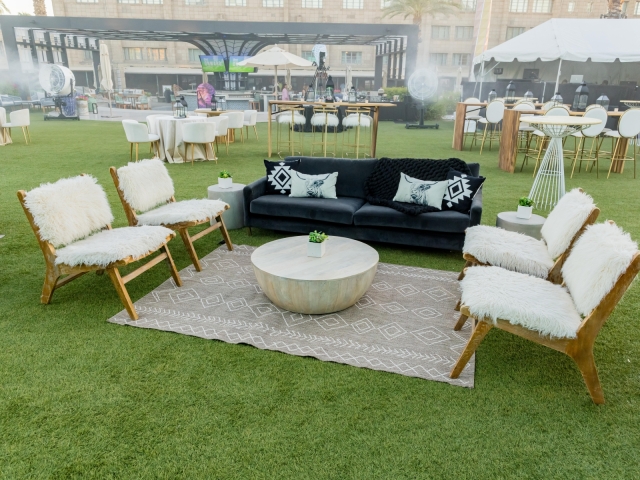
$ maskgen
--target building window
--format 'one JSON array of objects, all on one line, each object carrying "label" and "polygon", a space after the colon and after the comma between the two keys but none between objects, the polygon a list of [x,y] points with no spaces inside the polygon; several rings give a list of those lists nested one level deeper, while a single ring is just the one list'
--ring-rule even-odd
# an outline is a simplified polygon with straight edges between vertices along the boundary
[{"label": "building window", "polygon": [[284,0],[262,0],[262,3],[263,7],[272,8],[283,8],[284,4],[283,5]]},{"label": "building window", "polygon": [[470,55],[468,54],[458,54],[454,53],[452,59],[452,65],[457,66],[465,66],[469,64],[469,59]]},{"label": "building window", "polygon": [[447,58],[448,54],[446,53],[431,53],[430,56],[430,64],[442,66],[447,65]]},{"label": "building window", "polygon": [[163,4],[163,0],[142,0],[142,3],[145,4],[150,4],[161,5]]},{"label": "building window", "polygon": [[509,12],[516,13],[526,13],[528,8],[528,0],[510,0],[509,5]]},{"label": "building window", "polygon": [[472,26],[465,26],[463,27],[456,27],[455,34],[456,41],[457,40],[469,40],[473,39],[474,27]]},{"label": "building window", "polygon": [[185,0],[185,5],[198,6],[204,5],[204,0]]},{"label": "building window", "polygon": [[92,51],[88,50],[84,50],[83,52],[85,61],[86,60],[92,60],[93,58]]},{"label": "building window", "polygon": [[313,8],[317,9],[322,8],[322,0],[302,0],[302,8]]},{"label": "building window", "polygon": [[461,6],[462,10],[467,11],[475,11],[476,9],[477,0],[462,0],[461,2]]},{"label": "building window", "polygon": [[507,27],[506,40],[512,39],[513,38],[525,32],[525,27]]},{"label": "building window", "polygon": [[552,5],[552,0],[533,0],[533,6],[532,11],[535,13],[551,13]]},{"label": "building window", "polygon": [[148,51],[148,59],[154,61],[166,61],[167,59],[166,50],[168,49],[164,48],[149,48]]},{"label": "building window", "polygon": [[[640,2],[636,2],[635,5],[634,11],[634,15],[640,15]],[[587,4],[591,7],[592,6],[591,2],[590,4]],[[590,9],[589,11],[591,11]]]},{"label": "building window", "polygon": [[140,3],[140,0],[118,0],[118,3],[125,4],[136,4]]},{"label": "building window", "polygon": [[[591,2],[589,3],[587,3],[587,12],[591,13],[593,8],[593,3]],[[637,9],[637,5],[636,3],[636,7]]]},{"label": "building window", "polygon": [[76,0],[77,3],[98,3],[98,0]]},{"label": "building window", "polygon": [[449,31],[450,27],[448,26],[432,26],[431,33],[431,38],[433,39],[444,40],[448,40],[449,38]]},{"label": "building window", "polygon": [[238,7],[246,7],[246,0],[225,0],[225,6]]},{"label": "building window", "polygon": [[124,56],[125,60],[142,60],[143,58],[142,52],[142,48],[140,47],[125,47],[123,48]]},{"label": "building window", "polygon": [[393,0],[381,0],[381,9],[387,8],[388,7],[392,4]]},{"label": "building window", "polygon": [[189,48],[188,51],[188,57],[190,62],[199,62],[200,60],[199,56],[204,54],[201,50],[197,49]]},{"label": "building window", "polygon": [[313,62],[315,61],[315,57],[312,51],[310,50],[302,50],[301,54],[302,58],[303,58],[311,62]]},{"label": "building window", "polygon": [[343,51],[341,57],[341,64],[349,64],[353,65],[356,64],[362,64],[362,52],[357,52]]},{"label": "building window", "polygon": [[567,12],[574,12],[575,8],[575,2],[568,2]]},{"label": "building window", "polygon": [[343,9],[363,9],[363,4],[364,0],[343,0]]}]

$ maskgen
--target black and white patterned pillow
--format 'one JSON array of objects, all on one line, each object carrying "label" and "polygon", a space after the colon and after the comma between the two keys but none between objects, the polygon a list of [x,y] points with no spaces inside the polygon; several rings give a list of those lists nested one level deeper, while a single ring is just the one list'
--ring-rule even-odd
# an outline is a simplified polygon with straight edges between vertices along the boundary
[{"label": "black and white patterned pillow", "polygon": [[448,172],[447,179],[449,183],[445,192],[442,204],[442,210],[453,210],[465,213],[469,213],[473,199],[485,180],[485,177],[473,177],[452,169]]},{"label": "black and white patterned pillow", "polygon": [[300,160],[272,162],[265,159],[264,162],[266,169],[267,183],[266,190],[266,194],[276,194],[289,195],[291,192],[291,181],[292,169],[296,169],[300,164]]}]

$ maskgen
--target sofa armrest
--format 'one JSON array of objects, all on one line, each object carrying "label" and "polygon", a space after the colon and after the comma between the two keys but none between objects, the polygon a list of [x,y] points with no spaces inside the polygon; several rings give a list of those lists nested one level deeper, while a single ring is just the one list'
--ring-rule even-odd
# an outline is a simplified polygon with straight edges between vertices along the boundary
[{"label": "sofa armrest", "polygon": [[472,204],[470,210],[470,221],[469,226],[472,227],[480,224],[482,215],[482,199],[483,201],[482,195],[483,191],[481,187],[477,192],[475,196],[472,201]]},{"label": "sofa armrest", "polygon": [[263,177],[250,184],[245,186],[243,190],[244,202],[244,220],[245,226],[249,227],[251,226],[250,217],[250,205],[252,201],[266,194],[267,177]]}]

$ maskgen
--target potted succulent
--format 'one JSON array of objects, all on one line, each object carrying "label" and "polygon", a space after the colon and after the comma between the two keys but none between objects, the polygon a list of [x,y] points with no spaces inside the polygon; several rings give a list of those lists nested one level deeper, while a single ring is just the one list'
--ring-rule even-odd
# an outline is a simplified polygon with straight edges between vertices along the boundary
[{"label": "potted succulent", "polygon": [[520,197],[516,217],[522,219],[531,219],[532,213],[534,202],[530,198],[526,197]]},{"label": "potted succulent", "polygon": [[322,232],[315,231],[309,233],[308,252],[308,256],[321,258],[325,253],[326,240],[327,240],[329,236]]},{"label": "potted succulent", "polygon": [[224,170],[219,173],[218,182],[218,183],[220,187],[225,189],[232,188],[233,181],[231,173],[226,170]]}]

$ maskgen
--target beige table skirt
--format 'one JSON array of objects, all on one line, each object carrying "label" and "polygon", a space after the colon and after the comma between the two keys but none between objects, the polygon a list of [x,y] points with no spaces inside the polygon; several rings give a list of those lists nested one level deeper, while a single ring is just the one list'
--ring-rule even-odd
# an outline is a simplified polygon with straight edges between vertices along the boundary
[{"label": "beige table skirt", "polygon": [[[186,123],[207,121],[206,117],[189,117],[182,119],[177,119],[169,115],[152,115],[146,118],[150,132],[159,136],[159,158],[170,163],[184,163],[186,154],[185,147],[182,136],[182,126]],[[195,145],[194,152],[195,160],[205,160],[205,152],[202,145]],[[189,161],[191,161],[191,147],[189,147]],[[209,155],[211,159],[211,151]]]}]

